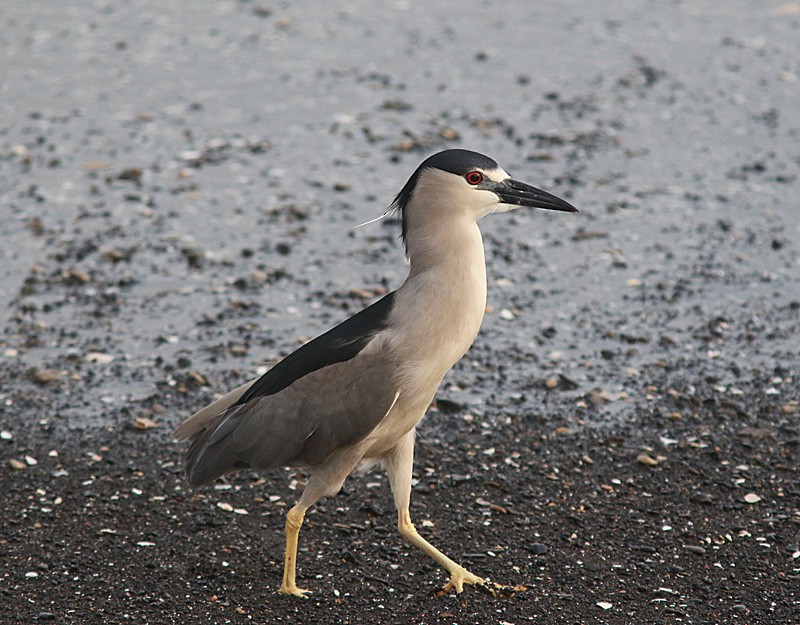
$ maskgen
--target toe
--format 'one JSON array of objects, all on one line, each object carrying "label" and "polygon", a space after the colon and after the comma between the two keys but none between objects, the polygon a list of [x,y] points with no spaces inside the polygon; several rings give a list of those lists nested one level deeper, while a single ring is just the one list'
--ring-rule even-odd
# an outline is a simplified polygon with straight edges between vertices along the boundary
[{"label": "toe", "polygon": [[445,585],[437,595],[442,596],[453,590],[458,594],[462,593],[463,591],[464,584],[479,585],[484,584],[485,580],[484,579],[473,574],[462,567],[460,567],[451,573],[451,578]]},{"label": "toe", "polygon": [[282,594],[296,596],[302,598],[307,598],[311,591],[307,589],[296,587],[298,586],[281,586],[278,593]]}]

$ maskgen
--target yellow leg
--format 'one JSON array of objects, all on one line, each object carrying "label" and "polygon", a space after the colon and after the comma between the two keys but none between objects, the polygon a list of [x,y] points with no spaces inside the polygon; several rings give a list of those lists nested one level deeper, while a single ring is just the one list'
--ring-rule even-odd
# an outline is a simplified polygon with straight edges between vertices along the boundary
[{"label": "yellow leg", "polygon": [[298,543],[299,532],[304,519],[306,508],[296,505],[288,511],[286,519],[286,540],[284,570],[282,584],[278,592],[305,598],[309,590],[298,588],[296,584],[296,567]]},{"label": "yellow leg", "polygon": [[473,574],[441,552],[419,535],[410,518],[410,514],[407,508],[398,512],[398,529],[400,534],[412,545],[418,548],[435,560],[449,572],[451,576],[449,581],[442,590],[445,594],[454,588],[458,594],[462,592],[464,584],[484,584],[486,580]]},{"label": "yellow leg", "polygon": [[458,593],[462,593],[464,584],[474,585],[481,590],[497,597],[509,597],[526,588],[519,586],[511,587],[495,583],[477,576],[449,558],[419,535],[411,520],[409,511],[412,474],[414,439],[415,434],[413,428],[400,440],[394,450],[383,459],[388,473],[398,512],[398,528],[400,535],[412,545],[427,554],[448,571],[450,579],[440,592],[440,596],[454,589]]}]

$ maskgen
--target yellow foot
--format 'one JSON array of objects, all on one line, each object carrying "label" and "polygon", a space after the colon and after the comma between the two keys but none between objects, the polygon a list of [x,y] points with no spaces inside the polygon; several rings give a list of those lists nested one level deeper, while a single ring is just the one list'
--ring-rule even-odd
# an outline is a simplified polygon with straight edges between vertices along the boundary
[{"label": "yellow foot", "polygon": [[279,593],[287,595],[291,595],[303,598],[309,598],[306,596],[312,592],[307,589],[300,588],[295,585],[290,586],[288,585],[282,585],[280,589],[279,588]]},{"label": "yellow foot", "polygon": [[473,574],[462,567],[459,567],[452,571],[450,580],[437,594],[437,596],[442,596],[454,589],[458,595],[463,591],[463,584],[477,585],[481,585],[485,583],[484,579]]},{"label": "yellow foot", "polygon": [[514,596],[518,593],[528,589],[524,586],[509,586],[497,583],[490,580],[481,578],[473,574],[461,567],[452,573],[450,581],[439,591],[435,595],[440,598],[454,589],[458,595],[463,591],[463,584],[475,585],[477,589],[494,597],[501,598],[510,598]]}]

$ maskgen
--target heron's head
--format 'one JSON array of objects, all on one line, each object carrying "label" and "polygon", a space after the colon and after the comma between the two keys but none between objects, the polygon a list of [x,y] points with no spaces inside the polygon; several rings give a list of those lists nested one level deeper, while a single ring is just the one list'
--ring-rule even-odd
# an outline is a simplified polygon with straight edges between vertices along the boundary
[{"label": "heron's head", "polygon": [[576,208],[564,200],[537,188],[514,179],[491,158],[476,152],[460,149],[451,149],[434,154],[421,163],[394,200],[393,207],[401,213],[403,224],[403,237],[405,241],[411,220],[424,227],[427,221],[432,224],[445,217],[470,216],[476,220],[490,213],[503,212],[523,207],[538,208],[570,212],[578,212]]}]

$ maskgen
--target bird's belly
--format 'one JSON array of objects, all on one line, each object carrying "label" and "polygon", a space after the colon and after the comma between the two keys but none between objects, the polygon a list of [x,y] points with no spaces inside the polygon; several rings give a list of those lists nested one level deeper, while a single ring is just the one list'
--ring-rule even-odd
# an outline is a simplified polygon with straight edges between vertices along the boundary
[{"label": "bird's belly", "polygon": [[381,421],[363,441],[363,458],[369,458],[380,459],[386,452],[390,451],[407,432],[417,426],[424,416],[427,409],[433,399],[439,382],[433,388],[423,389],[416,389],[415,393],[408,392],[404,394],[402,388],[397,401],[393,407]]}]

